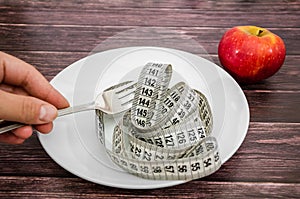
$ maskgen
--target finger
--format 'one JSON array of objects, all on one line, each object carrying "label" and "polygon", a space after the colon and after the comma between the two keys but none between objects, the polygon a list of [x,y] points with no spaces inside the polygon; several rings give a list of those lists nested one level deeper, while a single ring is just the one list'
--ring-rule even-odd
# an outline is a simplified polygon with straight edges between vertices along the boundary
[{"label": "finger", "polygon": [[48,133],[53,129],[53,123],[46,123],[48,124],[34,125],[34,128],[41,133],[47,134]]},{"label": "finger", "polygon": [[[11,144],[21,144],[32,135],[33,131],[31,126],[23,126],[25,127],[21,127],[12,131],[1,134],[0,135],[0,142]],[[48,133],[52,130],[53,126],[52,122],[47,124],[44,124],[35,126],[36,130],[37,130],[42,133]]]},{"label": "finger", "polygon": [[25,90],[20,87],[18,87],[10,85],[4,84],[0,84],[0,90],[1,90],[11,93],[22,95],[28,96],[29,95]]},{"label": "finger", "polygon": [[69,106],[69,104],[65,98],[55,89],[49,83],[40,72],[37,71],[34,67],[27,63],[17,58],[2,52],[0,52],[0,83],[4,83],[24,88],[29,94],[33,96],[48,102],[52,104],[58,108],[64,108]]},{"label": "finger", "polygon": [[24,140],[29,138],[32,135],[33,131],[31,126],[24,126],[22,127],[21,127],[12,131],[13,134],[19,138],[24,139]]},{"label": "finger", "polygon": [[10,132],[5,132],[7,133],[0,134],[0,142],[6,143],[9,144],[21,144],[26,140],[22,138],[21,138]]},{"label": "finger", "polygon": [[57,117],[57,109],[52,105],[46,102],[36,98],[29,96],[25,96],[8,93],[4,91],[0,90],[0,118],[4,120],[21,122],[27,124],[43,124],[51,122]]}]

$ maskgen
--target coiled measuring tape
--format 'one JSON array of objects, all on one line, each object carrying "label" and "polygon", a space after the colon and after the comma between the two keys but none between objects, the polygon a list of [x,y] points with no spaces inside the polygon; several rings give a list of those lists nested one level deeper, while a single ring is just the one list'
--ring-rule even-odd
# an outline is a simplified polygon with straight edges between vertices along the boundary
[{"label": "coiled measuring tape", "polygon": [[[217,142],[215,138],[211,136],[213,120],[210,108],[206,97],[200,92],[191,88],[183,82],[179,82],[171,88],[168,88],[172,72],[172,67],[170,64],[152,63],[148,63],[143,68],[140,75],[131,109],[125,112],[123,116],[114,129],[113,136],[112,150],[106,150],[113,162],[128,172],[141,177],[149,179],[162,180],[190,180],[200,178],[209,175],[219,169],[221,165]],[[97,128],[100,141],[105,145],[103,116],[102,112],[97,110]]]}]

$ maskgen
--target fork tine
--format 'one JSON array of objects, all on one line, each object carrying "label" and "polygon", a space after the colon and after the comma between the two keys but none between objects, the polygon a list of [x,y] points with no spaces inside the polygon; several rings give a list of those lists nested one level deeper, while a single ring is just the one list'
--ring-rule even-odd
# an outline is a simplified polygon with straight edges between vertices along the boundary
[{"label": "fork tine", "polygon": [[135,89],[136,89],[135,85],[136,84],[132,85],[129,87],[119,91],[116,91],[115,94],[117,97],[117,98],[121,99],[124,98],[129,95],[133,93],[134,93]]},{"label": "fork tine", "polygon": [[128,88],[121,90],[117,92],[115,92],[115,93],[117,97],[120,102],[121,105],[123,106],[127,104],[131,104],[132,101],[134,97],[134,93],[136,84],[133,84],[128,87]]},{"label": "fork tine", "polygon": [[132,81],[127,81],[126,84],[123,84],[119,86],[115,89],[115,93],[118,94],[120,94],[126,92],[128,89],[130,93],[131,92],[134,91],[136,86],[136,82]]},{"label": "fork tine", "polygon": [[122,95],[118,94],[118,100],[120,101],[121,105],[123,105],[127,103],[129,103],[133,100],[134,96],[134,89],[132,89],[125,92],[123,92],[121,93],[125,95]]},{"label": "fork tine", "polygon": [[103,92],[109,92],[113,90],[114,93],[115,91],[115,93],[120,91],[124,89],[125,89],[133,84],[136,84],[132,81],[126,81],[121,83],[120,83],[116,85],[114,85],[104,90]]}]

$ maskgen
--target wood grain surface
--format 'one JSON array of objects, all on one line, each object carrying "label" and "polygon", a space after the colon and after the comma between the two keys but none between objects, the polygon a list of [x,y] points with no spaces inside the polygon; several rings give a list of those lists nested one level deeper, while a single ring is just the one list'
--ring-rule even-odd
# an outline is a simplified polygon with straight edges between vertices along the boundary
[{"label": "wood grain surface", "polygon": [[[175,30],[198,43],[205,48],[213,62],[220,66],[217,53],[218,43],[225,31],[234,26],[241,25],[255,25],[267,28],[282,37],[286,45],[287,55],[283,66],[275,75],[268,79],[253,85],[241,85],[249,104],[251,118],[247,135],[239,150],[215,173],[207,177],[171,187],[151,190],[130,190],[114,188],[92,183],[76,176],[63,169],[48,156],[40,144],[35,134],[22,145],[14,145],[0,144],[0,197],[7,198],[153,198],[300,198],[300,50],[300,0],[278,0],[272,1],[240,0],[218,1],[164,0],[160,1],[150,0],[141,1],[131,0],[114,0],[110,1],[96,0],[77,0],[71,1],[49,0],[0,0],[0,50],[18,57],[34,65],[49,81],[62,70],[72,63],[90,54],[100,43],[121,32],[140,27],[152,27]],[[181,48],[196,54],[202,55],[195,47],[183,42]],[[142,37],[134,38],[136,44],[142,44],[151,39]],[[166,33],[162,36],[167,43],[174,40],[173,35]],[[126,41],[117,39],[116,46],[105,46],[109,48],[126,45]],[[154,41],[153,45],[162,45]]]}]

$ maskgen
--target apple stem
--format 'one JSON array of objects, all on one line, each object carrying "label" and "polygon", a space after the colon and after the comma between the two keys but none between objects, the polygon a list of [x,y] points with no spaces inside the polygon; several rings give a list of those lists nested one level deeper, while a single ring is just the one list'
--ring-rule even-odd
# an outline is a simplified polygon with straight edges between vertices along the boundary
[{"label": "apple stem", "polygon": [[258,34],[257,32],[257,36],[261,36],[261,35],[263,32],[263,30],[259,29]]}]

